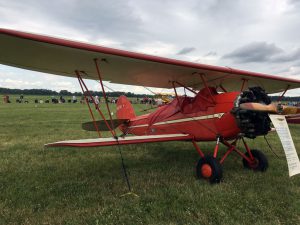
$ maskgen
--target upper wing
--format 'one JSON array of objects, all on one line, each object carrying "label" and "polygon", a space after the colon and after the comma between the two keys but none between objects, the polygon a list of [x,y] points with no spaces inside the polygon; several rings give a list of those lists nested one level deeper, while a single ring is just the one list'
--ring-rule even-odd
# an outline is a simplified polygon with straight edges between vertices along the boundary
[{"label": "upper wing", "polygon": [[100,69],[104,80],[110,81],[116,83],[165,88],[172,88],[172,81],[176,81],[193,88],[199,89],[204,86],[198,74],[203,74],[210,86],[223,86],[229,91],[235,91],[240,89],[242,80],[247,80],[247,86],[260,86],[265,89],[268,93],[275,93],[285,90],[289,85],[289,89],[300,87],[300,80],[290,79],[245,71],[224,67],[220,67],[194,63],[142,54],[109,48],[57,38],[4,29],[0,29],[0,63],[7,65],[43,72],[60,75],[76,77],[74,70],[83,71],[87,74],[82,77],[90,79],[98,79],[95,68],[94,59],[97,58],[100,62]]}]

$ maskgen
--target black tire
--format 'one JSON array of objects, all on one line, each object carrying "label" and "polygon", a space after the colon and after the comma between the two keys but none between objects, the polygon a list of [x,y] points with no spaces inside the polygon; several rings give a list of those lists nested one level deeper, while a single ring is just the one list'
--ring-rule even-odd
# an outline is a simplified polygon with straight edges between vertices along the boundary
[{"label": "black tire", "polygon": [[[253,169],[251,170],[265,172],[267,170],[268,166],[268,162],[267,158],[261,151],[254,149],[252,150],[250,150],[252,155],[256,161],[256,163],[252,164],[251,164],[246,160],[243,157],[243,166],[248,169]],[[248,152],[247,152],[244,154],[248,157],[250,157]]]},{"label": "black tire", "polygon": [[[205,157],[200,159],[197,164],[196,167],[196,172],[197,178],[202,179],[206,179],[210,181],[210,183],[218,183],[222,180],[223,170],[222,172],[222,167],[218,160],[214,158],[211,156],[205,156]],[[211,170],[211,175],[209,176],[204,176],[202,173],[202,168],[205,164],[209,166]]]}]

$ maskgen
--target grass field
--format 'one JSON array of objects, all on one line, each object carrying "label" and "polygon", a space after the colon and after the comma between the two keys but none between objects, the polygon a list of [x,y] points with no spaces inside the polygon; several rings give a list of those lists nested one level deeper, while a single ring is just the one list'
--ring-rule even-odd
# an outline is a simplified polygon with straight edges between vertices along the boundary
[{"label": "grass field", "polygon": [[[90,121],[86,106],[78,104],[13,104],[0,104],[0,224],[166,224],[300,224],[300,175],[289,178],[287,166],[281,145],[275,133],[268,135],[269,139],[280,158],[276,157],[268,148],[262,137],[247,141],[252,148],[263,149],[269,160],[269,170],[264,173],[254,172],[244,169],[240,158],[234,154],[226,160],[224,166],[224,181],[217,185],[212,185],[205,181],[195,179],[194,166],[199,158],[191,143],[172,142],[121,146],[130,175],[130,180],[134,190],[140,197],[127,196],[119,197],[128,191],[122,173],[118,148],[111,147],[87,149],[65,148],[43,148],[45,143],[68,139],[74,139],[96,137],[95,133],[88,132],[81,130],[81,122]],[[300,144],[300,132],[298,127],[291,125],[291,131],[299,154]],[[212,152],[214,143],[200,143],[205,152]]]}]

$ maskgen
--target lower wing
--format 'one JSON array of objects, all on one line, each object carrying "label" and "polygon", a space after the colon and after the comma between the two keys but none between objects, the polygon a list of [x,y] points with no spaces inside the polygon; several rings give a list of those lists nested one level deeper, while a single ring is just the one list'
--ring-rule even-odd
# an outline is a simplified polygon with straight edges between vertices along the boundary
[{"label": "lower wing", "polygon": [[101,138],[91,139],[71,140],[63,141],[45,144],[46,147],[92,147],[107,146],[120,145],[133,144],[144,143],[159,142],[176,141],[191,140],[193,139],[190,135],[186,134],[167,134],[163,135],[153,135],[135,136],[131,136],[119,137],[118,139],[114,138]]}]

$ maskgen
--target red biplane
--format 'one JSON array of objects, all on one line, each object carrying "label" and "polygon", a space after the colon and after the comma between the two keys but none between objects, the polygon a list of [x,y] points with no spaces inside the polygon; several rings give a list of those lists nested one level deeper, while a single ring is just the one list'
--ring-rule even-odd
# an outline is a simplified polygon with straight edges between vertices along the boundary
[{"label": "red biplane", "polygon": [[[174,88],[175,96],[173,101],[166,105],[159,107],[155,112],[140,116],[136,116],[133,107],[125,96],[118,97],[116,117],[118,118],[113,119],[108,103],[106,103],[109,118],[105,118],[103,112],[98,108],[98,112],[103,120],[96,121],[93,112],[87,103],[93,122],[83,124],[83,129],[94,130],[98,133],[98,137],[94,139],[72,140],[50,143],[45,146],[93,147],[169,141],[190,141],[198,152],[200,157],[196,169],[198,178],[205,178],[214,184],[222,179],[222,164],[230,153],[235,152],[242,157],[244,167],[264,172],[268,166],[267,158],[261,151],[250,149],[246,143],[245,138],[253,139],[261,135],[267,135],[271,128],[271,122],[267,113],[298,114],[298,109],[272,104],[270,98],[267,94],[283,92],[282,97],[287,90],[300,87],[300,80],[286,78],[251,72],[225,67],[220,67],[194,63],[136,53],[51,37],[4,29],[0,29],[0,63],[11,66],[59,75],[77,78],[83,92],[87,98],[93,99],[83,79],[99,80],[105,99],[106,95],[103,80],[121,84],[126,84],[160,88]],[[198,141],[215,141],[216,143],[211,155],[204,154],[198,145]],[[194,97],[180,96],[176,93],[179,86],[193,93]],[[101,129],[111,132],[112,138],[101,138]],[[219,144],[224,144],[228,150],[220,157]],[[242,140],[245,150],[238,149],[236,145],[238,140]],[[122,134],[118,136],[116,132],[117,127],[121,130]],[[300,119],[296,116],[291,118],[294,122]]]}]

